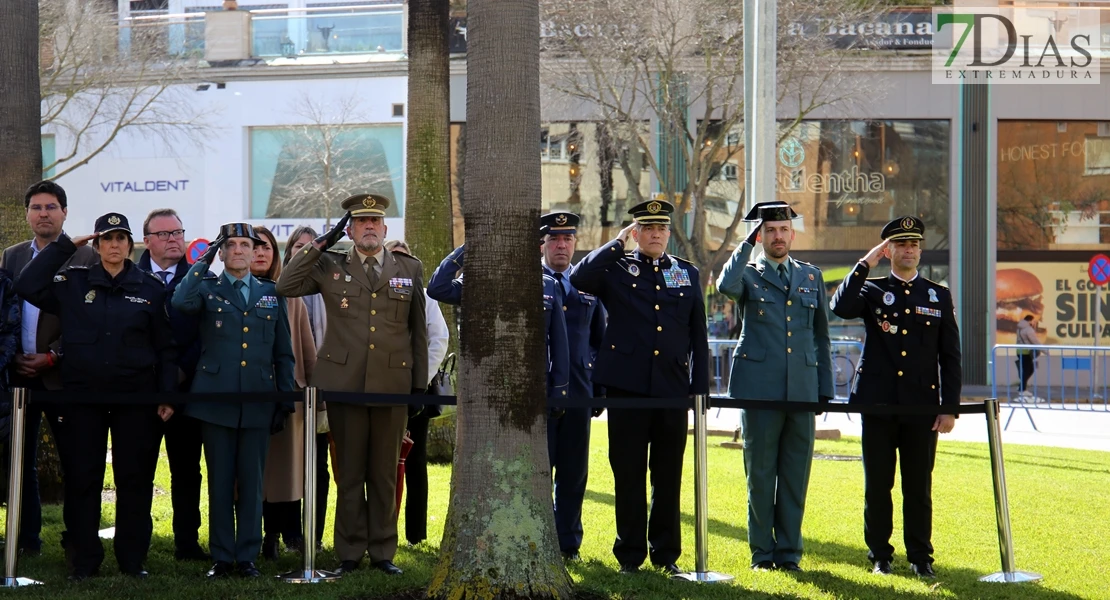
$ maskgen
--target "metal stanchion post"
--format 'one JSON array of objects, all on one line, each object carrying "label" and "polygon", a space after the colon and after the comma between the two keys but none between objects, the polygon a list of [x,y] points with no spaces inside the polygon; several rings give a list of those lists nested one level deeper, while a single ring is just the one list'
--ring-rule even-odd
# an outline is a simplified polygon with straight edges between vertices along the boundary
[{"label": "metal stanchion post", "polygon": [[[23,454],[25,431],[25,416],[27,393],[26,388],[13,388],[11,399],[10,463],[6,536],[7,541],[4,551],[4,561],[5,573],[1,587],[11,588],[42,584],[42,582],[27,578],[17,577],[18,553],[18,540],[21,516],[21,505]],[[36,431],[31,435],[37,435]]]},{"label": "metal stanchion post", "polygon": [[1014,563],[1012,536],[1007,494],[999,419],[999,407],[997,398],[988,398],[986,402],[986,414],[988,430],[988,440],[994,492],[1002,571],[981,577],[979,581],[990,582],[1015,583],[1038,581],[1043,578],[1040,574],[1015,570]]},{"label": "metal stanchion post", "polygon": [[303,511],[303,568],[280,575],[279,578],[290,583],[314,583],[336,581],[341,577],[334,573],[315,569],[316,540],[315,501],[317,479],[316,464],[317,459],[316,446],[316,434],[317,388],[309,387],[304,390],[304,488]]},{"label": "metal stanchion post", "polygon": [[707,396],[696,394],[694,406],[694,438],[695,453],[694,457],[695,471],[695,546],[696,554],[695,571],[678,575],[674,578],[697,582],[712,583],[732,580],[733,576],[708,570],[708,509],[707,484]]}]

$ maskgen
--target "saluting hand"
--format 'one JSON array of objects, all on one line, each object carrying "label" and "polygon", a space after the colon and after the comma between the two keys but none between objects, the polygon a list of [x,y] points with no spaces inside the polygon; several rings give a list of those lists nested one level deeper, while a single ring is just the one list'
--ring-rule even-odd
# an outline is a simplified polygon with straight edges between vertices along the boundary
[{"label": "saluting hand", "polygon": [[931,430],[944,434],[951,432],[954,428],[955,422],[955,417],[952,415],[937,415],[936,419]]},{"label": "saluting hand", "polygon": [[158,406],[158,415],[164,422],[170,419],[174,413],[174,409],[169,405],[163,404]]},{"label": "saluting hand", "polygon": [[878,265],[882,258],[889,258],[888,244],[885,240],[870,250],[863,260],[868,266],[870,268],[874,268]]},{"label": "saluting hand", "polygon": [[762,226],[762,219],[756,222],[754,229],[748,234],[745,240],[748,244],[754,246],[756,242]]},{"label": "saluting hand", "polygon": [[211,265],[219,249],[225,241],[225,238],[221,235],[209,245],[204,255],[202,255],[199,261],[209,265]]},{"label": "saluting hand", "polygon": [[335,225],[332,229],[316,238],[313,243],[316,248],[322,250],[326,250],[336,244],[343,237],[345,228],[351,217],[349,210]]},{"label": "saluting hand", "polygon": [[628,239],[632,231],[635,227],[635,223],[632,223],[624,228],[620,231],[615,239],[620,240],[624,246],[628,247]]},{"label": "saluting hand", "polygon": [[82,247],[86,245],[92,240],[98,237],[100,233],[95,233],[90,235],[80,236],[71,240],[76,247],[78,248]]}]

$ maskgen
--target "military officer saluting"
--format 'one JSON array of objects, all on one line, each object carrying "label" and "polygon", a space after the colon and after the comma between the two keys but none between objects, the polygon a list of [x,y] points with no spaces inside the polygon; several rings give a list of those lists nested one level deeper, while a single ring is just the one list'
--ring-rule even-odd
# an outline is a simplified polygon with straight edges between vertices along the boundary
[{"label": "military officer saluting", "polygon": [[[599,296],[610,318],[594,367],[593,383],[605,386],[607,397],[647,397],[670,398],[708,393],[708,333],[699,271],[692,263],[665,253],[674,205],[655,199],[630,208],[635,222],[622,230],[614,240],[596,249],[571,270],[571,283],[576,289]],[[688,421],[686,408],[651,409],[609,408],[609,459],[614,473],[617,538],[613,550],[623,573],[636,573],[650,552],[651,563],[671,575],[682,573],[675,563],[681,554],[680,521],[680,487]],[[650,523],[644,492],[649,464],[652,486]],[[639,246],[634,252],[624,252],[630,235]]]},{"label": "military officer saluting", "polygon": [[[543,297],[545,316],[546,345],[548,352],[547,387],[548,398],[555,399],[568,396],[570,372],[569,348],[566,318],[561,308],[564,304],[564,297],[562,289],[553,277],[543,274]],[[462,300],[463,278],[460,272],[465,261],[465,243],[443,259],[429,280],[427,291],[430,298],[443,303],[456,306],[461,305]],[[563,412],[560,408],[550,413],[552,417]]]},{"label": "military officer saluting", "polygon": [[[428,340],[422,263],[409,254],[385,249],[389,198],[374,194],[356,194],[345,199],[340,205],[347,213],[334,227],[292,257],[279,279],[277,292],[292,297],[322,293],[328,323],[311,384],[327,391],[424,395],[428,380]],[[328,401],[326,410],[337,450],[335,470],[338,476],[334,547],[341,562],[336,572],[346,574],[359,569],[363,556],[369,554],[371,568],[394,576],[403,572],[394,562],[398,538],[396,514],[396,471],[408,416],[406,405],[362,405]],[[346,252],[329,250],[347,232],[354,246]]]},{"label": "military officer saluting", "polygon": [[[824,281],[820,269],[788,256],[795,235],[791,221],[798,216],[785,202],[772,201],[755,204],[744,220],[758,223],[723,268],[717,282],[718,289],[742,308],[742,334],[735,351],[729,385],[729,396],[740,399],[815,403],[831,399],[834,395]],[[815,413],[746,409],[741,412],[745,472],[748,486],[748,536],[752,569],[798,571],[803,549],[801,530],[814,444]],[[751,254],[757,241],[762,241],[762,253],[753,260]]]},{"label": "military officer saluting", "polygon": [[[908,216],[892,220],[881,231],[883,241],[869,252],[839,286],[830,305],[833,312],[844,319],[863,318],[867,337],[849,403],[959,406],[962,379],[961,349],[952,296],[947,288],[918,275],[924,224],[919,218]],[[900,459],[903,503],[904,541],[912,571],[921,577],[934,577],[933,563],[931,486],[938,434],[953,430],[955,415],[921,416],[864,415],[862,423],[862,449],[865,480],[864,536],[875,574],[891,574],[894,548],[889,542],[892,532],[893,507],[891,498],[896,462]],[[885,277],[867,278],[883,257],[891,260],[891,274]]]},{"label": "military officer saluting", "polygon": [[[566,316],[570,365],[570,397],[585,398],[594,396],[593,368],[605,330],[606,316],[600,301],[592,294],[576,289],[570,282],[571,263],[576,245],[576,229],[580,219],[578,215],[567,212],[554,212],[541,217],[542,248],[544,273],[557,281],[559,290],[566,293],[561,309]],[[583,536],[581,513],[588,479],[589,445],[591,418],[602,409],[570,408],[548,422],[548,444],[554,480],[555,519],[561,552],[566,560],[578,560]]]},{"label": "military officer saluting", "polygon": [[[233,223],[222,226],[220,234],[205,253],[190,269],[173,294],[172,307],[185,314],[200,314],[201,353],[192,387],[193,393],[294,391],[294,359],[285,300],[278,295],[273,281],[253,276],[250,271],[254,245],[261,241],[249,224]],[[259,577],[255,562],[262,546],[263,473],[271,434],[281,430],[294,408],[292,403],[197,402],[186,405],[186,414],[200,421],[208,478],[210,551],[215,562],[207,574],[210,579],[230,575],[233,562],[242,577]],[[218,277],[207,271],[218,250],[225,269]]]}]

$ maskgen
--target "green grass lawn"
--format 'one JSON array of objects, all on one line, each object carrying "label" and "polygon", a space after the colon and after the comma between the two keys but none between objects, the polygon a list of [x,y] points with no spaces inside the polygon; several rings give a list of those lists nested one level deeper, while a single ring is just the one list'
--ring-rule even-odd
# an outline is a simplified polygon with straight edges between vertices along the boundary
[{"label": "green grass lawn", "polygon": [[[983,444],[941,443],[934,480],[934,542],[939,578],[930,584],[913,578],[904,559],[900,524],[895,522],[896,576],[884,578],[871,575],[862,536],[862,467],[859,461],[814,460],[805,525],[806,551],[803,574],[751,573],[746,538],[746,503],[741,451],[719,448],[720,438],[710,438],[709,459],[710,491],[710,569],[735,575],[732,584],[700,585],[671,580],[650,571],[632,577],[619,575],[611,550],[614,535],[612,481],[608,464],[606,427],[599,421],[593,431],[590,483],[584,508],[584,562],[569,567],[579,588],[605,597],[632,600],[688,598],[923,599],[927,598],[1061,600],[1110,598],[1110,578],[1103,566],[1110,557],[1110,528],[1104,507],[1110,476],[1110,453],[1010,445],[1006,452],[1017,567],[1043,574],[1045,582],[1023,586],[979,583],[977,578],[1000,569],[987,448]],[[44,587],[8,592],[27,598],[369,598],[422,587],[429,580],[446,512],[450,470],[448,466],[431,466],[430,543],[400,548],[396,561],[406,573],[394,579],[365,570],[332,584],[301,586],[277,582],[271,577],[299,566],[299,556],[289,552],[277,563],[259,562],[265,578],[253,582],[233,578],[211,584],[203,579],[207,564],[174,562],[168,467],[163,453],[159,466],[154,506],[155,538],[147,566],[153,575],[144,583],[118,576],[109,541],[101,577],[77,584],[67,583],[60,546],[61,506],[46,507],[44,518],[44,555],[21,560],[20,574],[46,582]],[[678,566],[694,569],[692,437],[686,453],[687,473],[683,485],[683,554]],[[858,438],[841,441],[816,443],[818,454],[859,456]],[[325,549],[317,565],[331,569],[338,563],[330,544],[333,512],[329,510]],[[104,527],[113,523],[114,505],[104,504]]]}]

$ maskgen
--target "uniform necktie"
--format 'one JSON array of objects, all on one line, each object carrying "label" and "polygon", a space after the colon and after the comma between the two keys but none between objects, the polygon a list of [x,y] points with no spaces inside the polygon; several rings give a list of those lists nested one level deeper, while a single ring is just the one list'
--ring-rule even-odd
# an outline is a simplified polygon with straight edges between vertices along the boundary
[{"label": "uniform necktie", "polygon": [[363,266],[370,282],[372,288],[376,287],[378,278],[377,273],[372,264],[377,261],[373,256],[363,261]]},{"label": "uniform necktie", "polygon": [[554,272],[553,275],[556,280],[564,292],[564,294],[569,293],[564,282],[564,277],[563,273],[559,272]]},{"label": "uniform necktie", "polygon": [[168,285],[169,282],[170,272],[166,271],[157,271],[157,275],[162,281],[164,285]]},{"label": "uniform necktie", "polygon": [[785,263],[783,263],[778,265],[778,271],[779,275],[784,287],[789,288],[789,278],[787,274],[787,269]]},{"label": "uniform necktie", "polygon": [[239,291],[245,303],[249,301],[249,295],[248,290],[244,281],[242,280],[236,280],[232,286],[238,291]]}]

